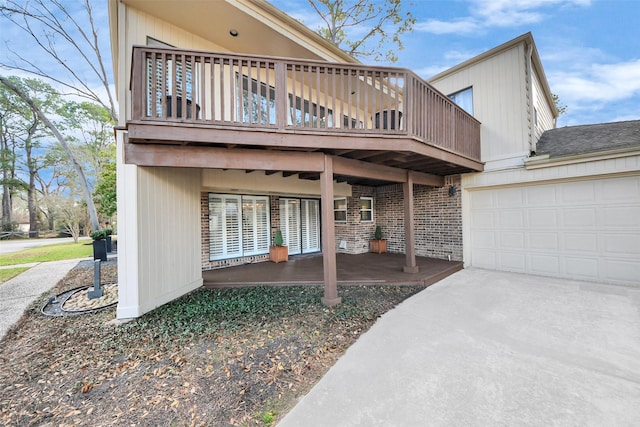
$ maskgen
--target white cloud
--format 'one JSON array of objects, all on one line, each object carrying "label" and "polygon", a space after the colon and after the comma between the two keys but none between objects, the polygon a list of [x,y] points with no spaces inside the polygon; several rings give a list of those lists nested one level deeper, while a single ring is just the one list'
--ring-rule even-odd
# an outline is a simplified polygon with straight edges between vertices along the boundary
[{"label": "white cloud", "polygon": [[570,104],[578,104],[596,102],[610,103],[640,96],[640,59],[631,61],[609,64],[594,64],[589,67],[554,73],[549,76],[553,91],[557,93],[563,102]]},{"label": "white cloud", "polygon": [[469,10],[469,16],[455,18],[451,21],[431,20],[416,23],[414,30],[436,34],[474,34],[481,30],[493,27],[512,27],[532,24],[542,21],[545,17],[544,9],[549,7],[590,6],[590,0],[471,0]]},{"label": "white cloud", "polygon": [[415,24],[414,29],[415,31],[419,31],[436,34],[466,34],[473,33],[479,30],[480,25],[476,20],[469,18],[465,18],[463,19],[457,19],[450,22],[431,19],[425,22],[420,22]]}]

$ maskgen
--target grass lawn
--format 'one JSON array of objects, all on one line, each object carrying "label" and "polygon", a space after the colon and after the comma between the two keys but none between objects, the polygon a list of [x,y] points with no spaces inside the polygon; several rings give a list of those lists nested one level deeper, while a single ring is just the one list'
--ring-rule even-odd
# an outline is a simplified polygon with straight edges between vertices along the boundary
[{"label": "grass lawn", "polygon": [[92,255],[92,245],[84,243],[68,243],[56,244],[29,249],[4,255],[0,255],[0,266],[16,265],[29,263],[54,261],[87,257]]},{"label": "grass lawn", "polygon": [[24,267],[23,267],[21,268],[0,269],[0,284],[1,284],[11,279],[21,273],[29,269]]}]

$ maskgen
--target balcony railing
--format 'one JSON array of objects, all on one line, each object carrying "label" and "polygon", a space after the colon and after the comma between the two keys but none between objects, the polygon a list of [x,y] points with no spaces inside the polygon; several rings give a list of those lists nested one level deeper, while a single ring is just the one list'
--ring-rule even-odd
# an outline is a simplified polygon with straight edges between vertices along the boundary
[{"label": "balcony railing", "polygon": [[285,132],[408,137],[478,161],[480,157],[480,123],[411,71],[396,68],[378,67],[220,53],[134,46],[131,84],[132,94],[132,121],[161,121],[220,127],[227,126],[261,129]]}]

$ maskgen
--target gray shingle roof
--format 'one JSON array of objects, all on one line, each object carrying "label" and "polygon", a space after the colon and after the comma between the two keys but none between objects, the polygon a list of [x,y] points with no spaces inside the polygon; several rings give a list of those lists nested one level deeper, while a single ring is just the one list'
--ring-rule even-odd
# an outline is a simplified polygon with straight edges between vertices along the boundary
[{"label": "gray shingle roof", "polygon": [[601,151],[631,147],[640,147],[640,120],[565,127],[545,131],[537,143],[536,153],[540,155],[547,154],[551,157],[555,157],[589,153],[595,153]]}]

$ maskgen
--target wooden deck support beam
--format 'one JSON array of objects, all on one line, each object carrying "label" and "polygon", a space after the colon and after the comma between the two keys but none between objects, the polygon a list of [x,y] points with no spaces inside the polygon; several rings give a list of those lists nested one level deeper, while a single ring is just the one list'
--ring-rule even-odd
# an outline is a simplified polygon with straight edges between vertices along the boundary
[{"label": "wooden deck support beam", "polygon": [[336,256],[335,233],[333,202],[334,197],[333,184],[333,157],[325,154],[324,159],[324,171],[320,173],[321,195],[321,223],[323,224],[322,241],[323,266],[324,282],[324,296],[322,299],[322,303],[327,306],[334,306],[342,302],[337,293],[337,269]]},{"label": "wooden deck support beam", "polygon": [[414,209],[413,185],[414,183],[412,173],[407,173],[407,180],[403,183],[404,203],[404,215],[405,237],[405,244],[406,264],[404,267],[404,272],[409,273],[419,273],[419,268],[416,262],[415,245]]}]

